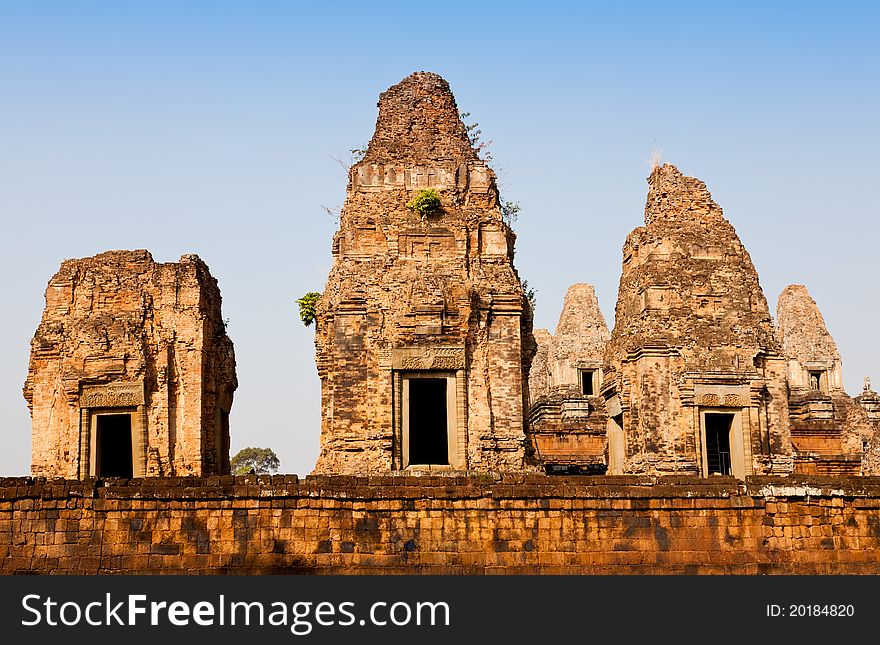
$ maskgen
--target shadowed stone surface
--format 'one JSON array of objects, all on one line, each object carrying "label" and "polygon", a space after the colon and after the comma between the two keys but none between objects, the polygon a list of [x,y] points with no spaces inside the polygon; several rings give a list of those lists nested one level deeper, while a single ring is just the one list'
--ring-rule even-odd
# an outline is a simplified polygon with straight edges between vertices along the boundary
[{"label": "shadowed stone surface", "polygon": [[741,483],[729,477],[553,477],[520,474],[500,477],[321,477],[269,476],[69,482],[61,480],[0,479],[0,573],[105,574],[627,574],[880,574],[880,482],[877,478],[753,477]]}]

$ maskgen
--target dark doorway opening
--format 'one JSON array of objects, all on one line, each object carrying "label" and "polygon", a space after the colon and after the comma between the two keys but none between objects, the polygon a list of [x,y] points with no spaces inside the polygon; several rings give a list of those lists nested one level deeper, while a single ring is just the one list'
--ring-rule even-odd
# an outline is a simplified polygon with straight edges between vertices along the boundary
[{"label": "dark doorway opening", "polygon": [[448,465],[447,408],[447,379],[415,378],[409,380],[409,464],[425,464]]},{"label": "dark doorway opening", "polygon": [[733,414],[715,413],[707,413],[705,417],[707,469],[709,475],[715,474],[728,475],[732,474],[730,448],[730,431],[733,418]]},{"label": "dark doorway opening", "polygon": [[114,477],[133,478],[131,427],[131,415],[126,414],[97,415],[97,476],[104,477]]},{"label": "dark doorway opening", "polygon": [[219,474],[229,474],[230,470],[229,458],[229,429],[229,412],[220,408],[220,433],[215,450],[219,450]]},{"label": "dark doorway opening", "polygon": [[581,373],[581,391],[583,395],[588,396],[594,395],[594,370],[583,370]]}]

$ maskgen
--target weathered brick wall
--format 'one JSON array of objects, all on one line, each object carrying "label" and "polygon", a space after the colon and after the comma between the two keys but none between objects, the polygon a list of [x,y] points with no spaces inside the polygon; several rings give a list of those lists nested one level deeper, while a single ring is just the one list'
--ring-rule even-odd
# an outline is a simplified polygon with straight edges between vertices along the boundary
[{"label": "weathered brick wall", "polygon": [[222,318],[220,288],[203,260],[189,253],[176,262],[158,263],[147,250],[115,250],[87,258],[65,260],[46,288],[44,313],[31,344],[31,356],[23,393],[31,412],[33,433],[31,474],[39,476],[76,478],[101,473],[98,417],[104,413],[131,415],[132,471],[136,476],[203,475],[229,472],[229,430],[224,414],[229,412],[237,382],[233,347]]},{"label": "weathered brick wall", "polygon": [[293,476],[150,479],[116,483],[15,478],[0,480],[0,558],[3,573],[550,573],[628,574],[633,573],[880,573],[880,478],[754,477],[743,483],[730,478],[697,479],[678,477],[550,477],[519,475],[499,477],[311,477],[301,480]]}]

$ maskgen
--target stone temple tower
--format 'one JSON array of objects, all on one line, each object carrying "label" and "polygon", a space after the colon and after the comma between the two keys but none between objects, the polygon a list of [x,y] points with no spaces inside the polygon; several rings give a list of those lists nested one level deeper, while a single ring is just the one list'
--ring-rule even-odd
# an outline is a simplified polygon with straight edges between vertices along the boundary
[{"label": "stone temple tower", "polygon": [[607,420],[604,402],[600,394],[603,355],[610,336],[593,287],[588,284],[574,284],[569,287],[554,335],[543,329],[534,330],[537,351],[532,363],[529,379],[530,398],[529,435],[533,458],[549,473],[602,473],[606,472]]},{"label": "stone temple tower", "polygon": [[876,432],[866,408],[848,396],[843,387],[841,358],[836,343],[827,328],[820,310],[804,285],[788,285],[781,294],[777,306],[778,335],[788,363],[789,407],[790,430],[792,439],[795,473],[850,476],[862,474],[864,452]]},{"label": "stone temple tower", "polygon": [[602,388],[608,410],[609,473],[683,473],[699,475],[731,474],[741,478],[751,474],[788,473],[793,469],[786,388],[786,365],[753,263],[735,231],[700,180],[682,175],[674,166],[664,164],[650,174],[644,226],[634,230],[625,241],[614,331],[605,355],[606,373]]},{"label": "stone temple tower", "polygon": [[66,260],[48,284],[44,314],[31,344],[30,364],[24,390],[33,424],[32,474],[39,476],[74,478],[105,477],[199,476],[229,473],[229,413],[237,384],[233,346],[222,319],[220,291],[206,264],[195,255],[185,255],[176,263],[156,263],[147,251],[109,251],[90,258]]},{"label": "stone temple tower", "polygon": [[[351,168],[345,203],[333,244],[334,263],[317,309],[316,358],[322,386],[322,435],[316,473],[365,474],[388,471],[507,470],[523,468],[527,375],[534,348],[531,312],[513,264],[515,235],[503,221],[494,174],[473,150],[448,83],[436,74],[417,72],[381,94],[376,129],[364,158]],[[439,197],[439,205],[419,212],[412,201],[432,193]]]}]

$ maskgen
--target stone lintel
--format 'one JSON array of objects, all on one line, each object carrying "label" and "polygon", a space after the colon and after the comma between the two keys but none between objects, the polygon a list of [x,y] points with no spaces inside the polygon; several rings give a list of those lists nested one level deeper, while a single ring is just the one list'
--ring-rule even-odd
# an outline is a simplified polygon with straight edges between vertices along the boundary
[{"label": "stone lintel", "polygon": [[103,385],[82,385],[79,402],[80,408],[102,408],[125,407],[135,407],[145,405],[145,389],[143,380],[133,382],[120,382]]},{"label": "stone lintel", "polygon": [[443,347],[419,347],[397,348],[393,350],[392,359],[392,369],[397,370],[456,370],[465,369],[465,348],[461,346],[445,346]]},{"label": "stone lintel", "polygon": [[750,403],[750,387],[747,385],[733,386],[727,385],[717,385],[695,384],[693,391],[693,400],[695,404],[708,407],[747,407]]}]

